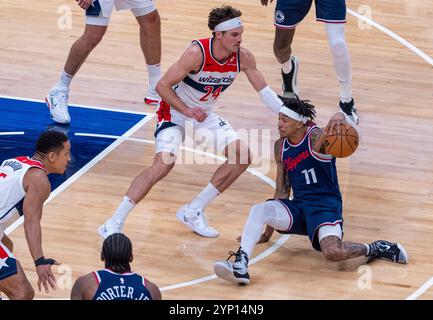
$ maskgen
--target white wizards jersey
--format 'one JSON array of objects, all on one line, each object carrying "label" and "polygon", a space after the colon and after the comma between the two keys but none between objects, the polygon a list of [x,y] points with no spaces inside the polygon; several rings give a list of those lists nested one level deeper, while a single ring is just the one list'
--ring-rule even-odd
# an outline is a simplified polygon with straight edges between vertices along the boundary
[{"label": "white wizards jersey", "polygon": [[[240,71],[239,51],[234,53],[223,63],[218,62],[213,56],[212,49],[214,38],[207,38],[193,41],[193,44],[198,44],[202,51],[203,57],[203,61],[199,71],[195,73],[190,73],[180,82],[175,86],[174,90],[181,100],[189,107],[202,107],[207,113],[210,112],[223,91],[225,91],[233,82],[236,76]],[[171,121],[171,113],[170,106],[162,100],[158,113],[158,122],[165,121]]]},{"label": "white wizards jersey", "polygon": [[40,161],[33,160],[28,157],[17,157],[17,158],[5,160],[0,167],[0,240],[2,236],[2,232],[11,224],[24,214],[23,207],[25,192],[23,185],[23,180],[26,173],[29,169],[34,167],[46,170]]}]

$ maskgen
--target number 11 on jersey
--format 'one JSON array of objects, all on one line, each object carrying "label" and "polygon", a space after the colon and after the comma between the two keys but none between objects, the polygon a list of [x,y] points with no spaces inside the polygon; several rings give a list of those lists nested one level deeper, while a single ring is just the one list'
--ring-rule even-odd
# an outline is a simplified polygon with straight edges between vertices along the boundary
[{"label": "number 11 on jersey", "polygon": [[304,174],[306,180],[306,184],[308,185],[311,184],[310,175],[311,173],[312,183],[317,183],[317,180],[314,168],[308,170],[306,169],[301,172]]}]

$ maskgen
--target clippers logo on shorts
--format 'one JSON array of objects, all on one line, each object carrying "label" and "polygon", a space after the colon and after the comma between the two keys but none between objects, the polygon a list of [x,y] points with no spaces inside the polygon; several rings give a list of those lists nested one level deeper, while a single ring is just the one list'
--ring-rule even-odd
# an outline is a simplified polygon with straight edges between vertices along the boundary
[{"label": "clippers logo on shorts", "polygon": [[279,10],[278,9],[275,13],[275,21],[278,23],[282,23],[284,21],[285,17],[283,13],[284,12],[282,12]]},{"label": "clippers logo on shorts", "polygon": [[192,44],[198,44],[203,54],[203,60],[199,71],[188,75],[179,83],[175,89],[176,93],[185,104],[192,107],[198,106],[204,108],[207,112],[213,107],[223,91],[225,91],[233,82],[236,76],[240,71],[239,51],[232,53],[225,62],[221,63],[216,60],[212,54],[214,38],[207,38],[193,41]]},{"label": "clippers logo on shorts", "polygon": [[298,144],[294,145],[289,142],[287,138],[284,139],[281,146],[281,160],[292,187],[293,191],[294,199],[306,200],[317,199],[318,196],[323,195],[332,196],[341,199],[341,195],[338,182],[336,167],[335,163],[336,159],[330,156],[320,154],[314,151],[311,146],[311,134],[318,127],[313,125],[308,128],[304,137]]},{"label": "clippers logo on shorts", "polygon": [[135,273],[130,273],[118,274],[110,270],[106,269],[104,270],[94,271],[94,275],[99,285],[97,290],[92,300],[152,300],[152,298],[149,290],[146,286],[146,282],[145,278]]}]

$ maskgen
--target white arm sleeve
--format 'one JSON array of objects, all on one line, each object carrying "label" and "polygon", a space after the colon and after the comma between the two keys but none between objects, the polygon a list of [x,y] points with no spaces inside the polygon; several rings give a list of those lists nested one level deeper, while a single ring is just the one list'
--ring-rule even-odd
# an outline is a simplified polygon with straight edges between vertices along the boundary
[{"label": "white arm sleeve", "polygon": [[284,106],[283,102],[279,99],[276,93],[268,86],[266,86],[266,87],[259,91],[260,96],[262,101],[275,113],[278,114],[280,110],[281,107]]}]

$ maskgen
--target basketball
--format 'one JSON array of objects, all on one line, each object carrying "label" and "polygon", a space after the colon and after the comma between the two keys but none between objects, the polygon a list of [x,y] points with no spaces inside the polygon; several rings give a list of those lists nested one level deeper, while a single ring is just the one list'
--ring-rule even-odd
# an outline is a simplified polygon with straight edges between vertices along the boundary
[{"label": "basketball", "polygon": [[346,123],[342,123],[333,127],[331,133],[325,137],[323,142],[326,153],[331,155],[337,158],[345,158],[351,156],[356,150],[358,146],[359,142],[359,137],[357,132],[355,128]]}]

